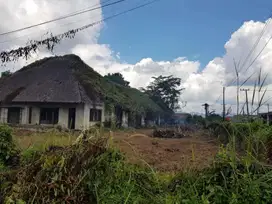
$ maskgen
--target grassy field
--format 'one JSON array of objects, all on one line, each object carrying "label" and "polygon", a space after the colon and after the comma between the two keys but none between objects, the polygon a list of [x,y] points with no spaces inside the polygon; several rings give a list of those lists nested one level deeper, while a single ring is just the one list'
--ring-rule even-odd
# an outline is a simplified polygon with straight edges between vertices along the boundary
[{"label": "grassy field", "polygon": [[[5,127],[0,127],[1,136],[0,146],[5,147],[6,155],[11,155],[18,151],[21,158],[21,165],[13,168],[2,166],[0,173],[0,202],[5,203],[115,203],[137,204],[154,203],[170,204],[187,203],[193,204],[224,203],[272,203],[272,169],[269,158],[270,153],[269,147],[272,135],[272,128],[261,124],[233,125],[228,123],[226,127],[217,124],[211,135],[204,131],[196,132],[180,139],[163,139],[150,137],[152,130],[133,130],[109,132],[105,131],[88,141],[73,144],[78,135],[54,130],[42,133],[14,129],[12,133]],[[2,157],[4,150],[0,150],[0,157],[3,161],[9,157]],[[49,151],[48,146],[62,146]],[[227,130],[229,137],[224,136]],[[12,145],[13,139],[16,145]]]},{"label": "grassy field", "polygon": [[[219,144],[214,139],[209,137],[203,133],[197,133],[191,134],[184,138],[180,139],[175,139],[153,138],[151,137],[153,130],[151,129],[142,129],[138,130],[118,130],[112,132],[113,137],[114,147],[116,148],[126,155],[126,160],[131,163],[137,164],[148,165],[157,170],[164,172],[175,172],[186,169],[200,169],[206,167],[211,164],[219,148]],[[37,132],[17,129],[14,129],[14,139],[19,148],[23,151],[28,149],[37,150],[45,150],[50,146],[67,146],[72,144],[80,133],[74,133],[60,132],[56,130],[53,130],[45,132]],[[109,136],[109,131],[105,131],[103,136]]]}]

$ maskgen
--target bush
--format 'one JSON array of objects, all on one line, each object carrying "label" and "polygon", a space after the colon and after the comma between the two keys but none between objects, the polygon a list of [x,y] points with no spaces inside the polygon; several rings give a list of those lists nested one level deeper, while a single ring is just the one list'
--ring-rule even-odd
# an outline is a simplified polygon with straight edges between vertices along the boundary
[{"label": "bush", "polygon": [[13,158],[18,155],[18,151],[16,150],[14,142],[12,136],[12,129],[9,127],[5,125],[0,125],[0,164],[7,166],[8,165],[12,165]]},{"label": "bush", "polygon": [[[214,161],[214,165],[204,170],[183,172],[173,177],[169,174],[165,175],[154,171],[150,168],[141,167],[127,163],[123,154],[116,150],[108,147],[109,141],[100,137],[93,137],[93,139],[65,147],[52,146],[48,150],[41,152],[37,152],[32,149],[29,149],[21,154],[24,161],[19,169],[15,171],[0,172],[0,203],[79,203],[83,204],[88,203],[124,203],[128,204],[153,203],[178,203],[221,203],[225,204],[230,203],[271,203],[272,197],[272,169],[268,166],[263,166],[248,154],[237,157],[230,143],[225,147],[221,147]],[[254,134],[248,135],[251,139],[253,144],[259,144],[258,140],[266,142],[271,141],[272,128],[266,126],[260,126],[256,125],[257,129],[253,124]],[[240,131],[249,131],[244,125],[238,124],[238,128],[231,126],[236,124],[229,124],[228,129],[234,128],[233,132],[240,128]],[[211,127],[215,129],[219,126]]]},{"label": "bush", "polygon": [[226,148],[222,148],[217,157],[212,168],[208,168],[201,171],[195,172],[183,173],[174,177],[170,184],[171,188],[171,203],[218,203],[222,204],[235,203],[271,203],[272,197],[272,186],[270,180],[272,177],[272,169],[268,167],[264,167],[254,160],[249,161],[245,158],[239,159],[231,154]]},{"label": "bush", "polygon": [[147,200],[157,204],[160,199],[158,193],[160,188],[153,172],[149,169],[141,168],[125,163],[123,155],[118,151],[106,148],[106,140],[100,138],[95,140],[78,145],[74,145],[56,150],[43,152],[39,156],[31,157],[26,153],[28,159],[32,158],[34,159],[20,169],[17,174],[13,176],[12,187],[9,186],[5,192],[5,201],[17,202],[21,199],[26,203],[61,203],[65,201],[71,203],[143,203]]},{"label": "bush", "polygon": [[239,123],[223,122],[219,123],[217,122],[209,124],[208,128],[212,131],[212,134],[216,136],[222,143],[226,145],[231,143],[232,147],[239,150],[237,151],[248,152],[259,159],[263,160],[267,158],[271,158],[272,153],[272,149],[270,144],[272,143],[272,127],[262,123],[258,121],[256,121],[249,123]]}]

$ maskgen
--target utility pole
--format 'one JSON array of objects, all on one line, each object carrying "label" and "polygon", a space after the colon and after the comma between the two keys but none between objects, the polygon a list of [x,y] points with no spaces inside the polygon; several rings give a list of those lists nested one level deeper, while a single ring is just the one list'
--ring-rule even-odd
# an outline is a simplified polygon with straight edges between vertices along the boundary
[{"label": "utility pole", "polygon": [[223,87],[223,121],[225,121],[226,112],[225,111],[225,87]]},{"label": "utility pole", "polygon": [[209,113],[209,104],[206,103],[201,106],[204,106],[205,112],[205,118],[207,118]]},{"label": "utility pole", "polygon": [[241,91],[245,91],[246,99],[246,104],[247,112],[247,116],[249,116],[249,112],[248,99],[248,93],[249,89],[240,89]]},{"label": "utility pole", "polygon": [[267,124],[268,126],[270,122],[269,119],[269,104],[267,104],[268,111],[267,109],[268,112],[267,113]]},{"label": "utility pole", "polygon": [[237,81],[235,82],[237,83],[236,86],[236,93],[237,91],[236,95],[237,93],[236,99],[236,101],[237,105],[236,103],[237,107],[237,118],[239,114],[239,90],[240,86],[239,79],[239,73],[237,65],[235,59],[233,59],[234,63],[234,65],[236,76]]}]

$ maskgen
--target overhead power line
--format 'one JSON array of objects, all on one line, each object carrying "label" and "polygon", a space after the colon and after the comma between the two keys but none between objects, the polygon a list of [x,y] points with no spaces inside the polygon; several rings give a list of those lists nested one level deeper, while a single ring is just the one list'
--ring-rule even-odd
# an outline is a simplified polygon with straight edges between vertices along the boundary
[{"label": "overhead power line", "polygon": [[[246,57],[241,66],[240,67],[240,63],[242,56],[240,59],[237,66],[238,66],[237,68],[238,74],[242,71],[245,65],[247,64],[248,60],[253,53],[256,48],[257,47],[267,28],[270,22],[272,17],[272,13],[270,13],[268,17],[269,18],[266,22],[260,34],[253,45]],[[246,69],[245,72],[247,72],[249,68],[253,65],[258,58],[266,47],[272,38],[272,34],[271,37],[269,39],[258,54],[256,56]],[[227,87],[234,83],[237,79],[235,77],[231,82],[226,85],[226,87]],[[215,102],[214,104],[216,104],[218,102],[222,95],[222,93],[221,93],[218,98]],[[250,77],[254,75],[252,73],[252,75]],[[249,78],[245,80],[249,80]]]},{"label": "overhead power line", "polygon": [[245,72],[248,71],[248,70],[254,63],[256,61],[263,51],[267,46],[271,40],[272,38],[272,34],[270,37],[263,47],[253,60],[250,64],[245,71]]},{"label": "overhead power line", "polygon": [[[21,39],[35,33],[45,34],[41,32],[47,31],[47,33],[53,29],[63,27],[69,26],[67,25],[77,24],[84,21],[89,21],[95,17],[100,17],[100,14],[97,15],[89,17],[82,18],[75,21],[70,22],[58,25],[58,24],[52,27],[44,28],[46,29],[39,28],[38,32],[37,30],[36,30],[32,32],[28,33],[24,35],[21,35],[17,37],[2,41],[0,41],[0,44],[2,44],[15,41],[18,40],[23,40]],[[103,11],[103,15],[104,15],[109,12],[106,11]],[[108,0],[103,2],[104,3],[111,1],[113,0]],[[86,7],[88,8],[83,9],[79,10],[81,11],[91,7]],[[93,7],[97,5],[99,5],[98,4],[91,6]],[[80,11],[75,11],[78,12]]]},{"label": "overhead power line", "polygon": [[125,1],[127,0],[119,0],[117,1],[93,8],[92,8],[78,12],[70,14],[60,17],[50,20],[40,23],[29,26],[22,28],[11,31],[6,32],[2,33],[0,33],[0,36],[2,36],[14,33],[25,30],[39,26],[53,22],[61,20],[75,16],[88,12],[100,9],[106,7],[111,6]]},{"label": "overhead power line", "polygon": [[89,6],[85,8],[78,10],[66,15],[65,16],[74,14],[79,12],[84,11],[86,10],[94,7],[97,6],[104,4],[110,1],[113,1],[111,0],[107,0],[102,2],[102,0],[100,2],[95,4],[91,6]]},{"label": "overhead power line", "polygon": [[249,58],[252,54],[258,45],[265,32],[265,31],[269,24],[271,20],[272,14],[272,13],[271,13],[268,18],[268,19],[265,24],[259,36],[256,40],[248,54],[243,62],[243,63],[240,68],[239,72],[241,72]]},{"label": "overhead power line", "polygon": [[63,38],[74,38],[75,34],[80,31],[104,22],[133,11],[147,6],[159,1],[161,0],[154,0],[148,2],[124,11],[118,13],[105,18],[99,21],[97,21],[75,29],[67,31],[67,32],[57,35],[53,36],[51,33],[51,37],[39,41],[35,40],[36,41],[30,41],[30,45],[28,45],[24,47],[19,47],[19,48],[8,51],[2,51],[0,54],[0,59],[3,63],[13,61],[15,61],[22,57],[28,58],[30,56],[31,52],[36,52],[37,48],[45,45],[48,50],[52,51],[55,45],[59,43]]}]

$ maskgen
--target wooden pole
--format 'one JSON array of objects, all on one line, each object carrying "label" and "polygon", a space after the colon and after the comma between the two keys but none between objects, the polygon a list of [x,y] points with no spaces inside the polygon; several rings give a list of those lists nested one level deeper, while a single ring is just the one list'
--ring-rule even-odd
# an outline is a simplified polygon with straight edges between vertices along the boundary
[{"label": "wooden pole", "polygon": [[267,125],[269,125],[269,121],[270,123],[269,118],[269,104],[267,104],[268,111],[267,109],[268,113],[267,111]]},{"label": "wooden pole", "polygon": [[247,113],[248,118],[249,116],[249,110],[248,97],[248,90],[250,89],[246,89],[245,91],[246,97],[246,101]]},{"label": "wooden pole", "polygon": [[225,121],[225,115],[226,117],[225,108],[225,87],[223,87],[223,121]]},{"label": "wooden pole", "polygon": [[249,116],[249,110],[248,97],[248,93],[249,89],[241,89],[241,91],[245,91],[246,99],[246,104],[247,112],[247,116]]}]

